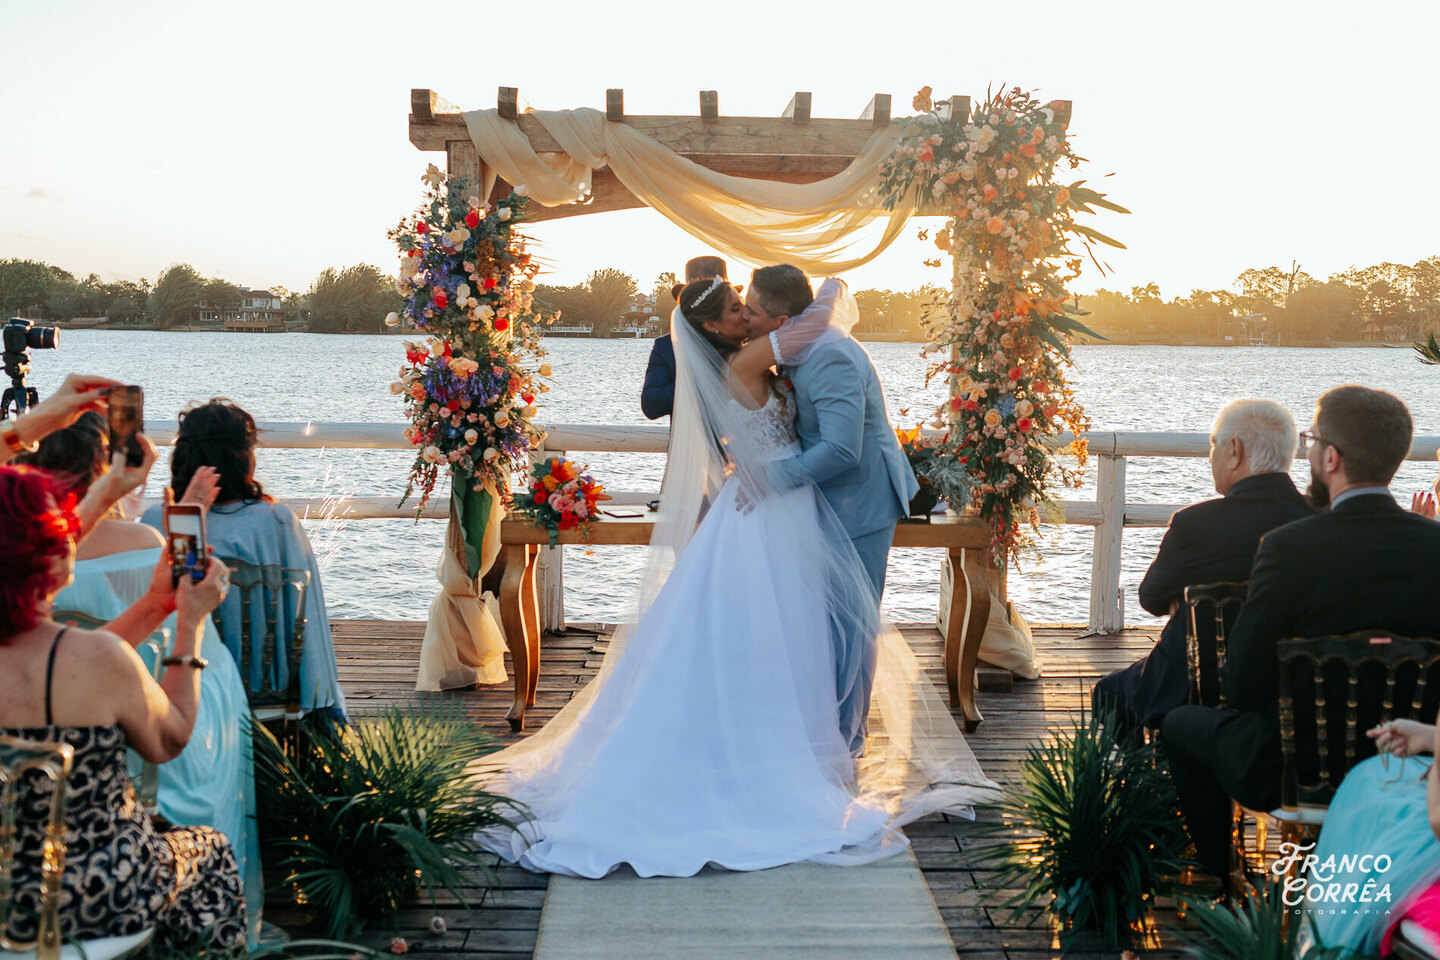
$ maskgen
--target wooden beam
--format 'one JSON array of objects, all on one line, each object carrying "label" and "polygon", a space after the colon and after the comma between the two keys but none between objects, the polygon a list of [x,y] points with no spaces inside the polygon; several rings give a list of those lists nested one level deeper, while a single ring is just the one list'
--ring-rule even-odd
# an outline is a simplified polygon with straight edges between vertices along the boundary
[{"label": "wooden beam", "polygon": [[811,118],[812,94],[808,92],[796,92],[782,114],[782,118],[788,118],[797,123],[808,122]]},{"label": "wooden beam", "polygon": [[1056,122],[1063,127],[1068,127],[1072,117],[1073,102],[1068,100],[1054,101],[1059,105],[1055,112],[1056,114]]},{"label": "wooden beam", "polygon": [[949,121],[957,125],[964,124],[969,122],[971,107],[971,100],[969,96],[956,95],[949,98]]},{"label": "wooden beam", "polygon": [[[694,116],[631,116],[623,118],[627,125],[678,153],[718,153],[856,157],[876,131],[870,120],[813,119],[806,123],[795,123],[791,118],[763,117],[721,117],[713,121]],[[468,129],[459,114],[437,114],[428,122],[410,116],[409,131],[410,141],[421,150],[444,150],[448,141],[468,138]],[[532,113],[517,116],[516,124],[537,152],[559,152],[560,146]]]},{"label": "wooden beam", "polygon": [[516,119],[518,115],[518,88],[501,86],[498,90],[497,103],[497,113],[500,118],[512,120]]},{"label": "wooden beam", "polygon": [[891,95],[876,93],[860,116],[860,120],[868,120],[876,127],[884,127],[890,123],[891,113]]},{"label": "wooden beam", "polygon": [[447,146],[447,172],[450,176],[466,178],[468,189],[478,194],[484,191],[480,157],[472,140],[458,140],[450,142]]},{"label": "wooden beam", "polygon": [[411,122],[419,121],[428,122],[433,120],[440,115],[449,114],[458,116],[459,109],[433,92],[433,90],[416,88],[411,90]]},{"label": "wooden beam", "polygon": [[614,88],[606,90],[606,117],[608,121],[621,122],[625,121],[623,89]]},{"label": "wooden beam", "polygon": [[715,120],[719,119],[718,104],[718,92],[713,90],[699,92],[700,115],[703,120]]}]

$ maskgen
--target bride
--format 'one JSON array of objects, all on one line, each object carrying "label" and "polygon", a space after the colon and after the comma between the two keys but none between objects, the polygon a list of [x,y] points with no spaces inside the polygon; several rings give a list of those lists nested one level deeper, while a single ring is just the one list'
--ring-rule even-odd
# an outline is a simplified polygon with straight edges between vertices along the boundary
[{"label": "bride", "polygon": [[755,870],[801,861],[856,865],[894,854],[908,844],[898,827],[936,809],[960,810],[996,794],[905,643],[892,629],[881,634],[871,713],[869,751],[857,762],[841,732],[837,691],[849,690],[856,678],[838,675],[833,638],[881,631],[875,590],[832,511],[813,486],[778,492],[767,480],[766,464],[798,453],[793,400],[783,380],[771,372],[776,347],[789,357],[826,338],[847,336],[857,317],[854,302],[839,281],[827,281],[813,305],[771,336],[747,342],[740,297],[721,277],[687,285],[671,320],[678,375],[669,462],[635,622],[617,631],[597,678],[535,736],[485,759],[491,789],[517,801],[525,815],[516,829],[485,832],[481,845],[531,870],[599,879],[625,863],[641,876],[691,876],[709,864],[733,870]]}]

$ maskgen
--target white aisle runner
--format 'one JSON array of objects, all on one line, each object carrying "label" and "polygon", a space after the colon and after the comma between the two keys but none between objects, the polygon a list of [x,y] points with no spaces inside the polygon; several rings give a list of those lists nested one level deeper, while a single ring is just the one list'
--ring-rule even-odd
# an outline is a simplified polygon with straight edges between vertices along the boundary
[{"label": "white aisle runner", "polygon": [[543,910],[535,953],[536,960],[722,960],[808,957],[903,960],[954,960],[956,950],[910,849],[895,856],[863,866],[839,867],[804,863],[748,873],[707,869],[695,877],[640,879],[626,867],[599,881],[553,875]]}]

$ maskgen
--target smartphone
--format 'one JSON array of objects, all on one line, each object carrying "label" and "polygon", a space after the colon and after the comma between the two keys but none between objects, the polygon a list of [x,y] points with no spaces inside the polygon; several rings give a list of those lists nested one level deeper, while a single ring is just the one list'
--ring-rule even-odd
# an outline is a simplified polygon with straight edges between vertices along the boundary
[{"label": "smartphone", "polygon": [[144,453],[137,436],[143,431],[143,389],[139,386],[129,385],[111,388],[108,395],[109,409],[109,442],[112,456],[118,452],[124,452],[126,467],[136,467],[142,465]]},{"label": "smartphone", "polygon": [[170,560],[173,583],[178,584],[182,576],[188,574],[195,582],[204,579],[207,565],[205,534],[204,507],[192,504],[173,504],[165,513],[165,536]]}]

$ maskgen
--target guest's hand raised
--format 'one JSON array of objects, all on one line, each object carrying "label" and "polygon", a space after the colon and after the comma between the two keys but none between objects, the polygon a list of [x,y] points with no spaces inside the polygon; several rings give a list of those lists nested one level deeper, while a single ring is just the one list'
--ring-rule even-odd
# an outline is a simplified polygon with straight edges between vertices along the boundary
[{"label": "guest's hand raised", "polygon": [[[197,505],[207,510],[213,505],[219,494],[218,486],[220,475],[217,469],[211,466],[201,466],[196,469],[179,503]],[[168,488],[165,493],[166,505],[169,506],[173,491]]]},{"label": "guest's hand raised", "polygon": [[1433,492],[1420,492],[1413,495],[1412,500],[1411,512],[1432,519],[1437,519],[1436,496]]}]

